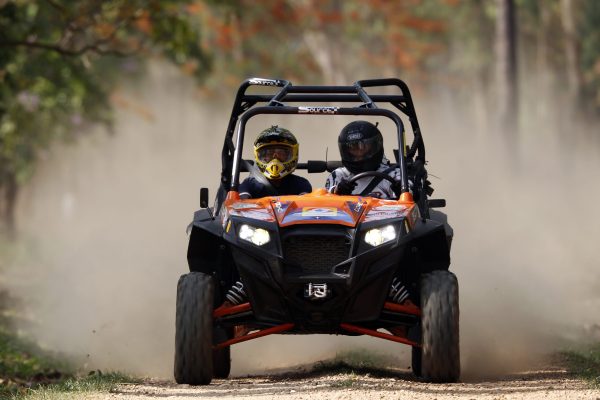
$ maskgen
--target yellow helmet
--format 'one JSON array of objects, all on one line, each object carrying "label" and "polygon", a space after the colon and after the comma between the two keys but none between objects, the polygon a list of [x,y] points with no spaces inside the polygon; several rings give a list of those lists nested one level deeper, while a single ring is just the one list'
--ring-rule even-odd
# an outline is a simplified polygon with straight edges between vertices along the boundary
[{"label": "yellow helmet", "polygon": [[296,168],[298,161],[298,151],[299,145],[294,135],[287,129],[276,126],[273,126],[265,130],[260,133],[254,143],[254,152],[256,164],[261,172],[269,179],[274,180],[283,178],[293,172]]}]

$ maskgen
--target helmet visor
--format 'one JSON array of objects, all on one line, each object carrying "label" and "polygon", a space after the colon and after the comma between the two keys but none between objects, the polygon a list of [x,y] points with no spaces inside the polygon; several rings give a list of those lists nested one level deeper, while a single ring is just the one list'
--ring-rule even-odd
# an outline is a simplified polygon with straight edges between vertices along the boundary
[{"label": "helmet visor", "polygon": [[349,161],[361,161],[369,159],[375,155],[379,151],[382,146],[380,137],[371,137],[373,138],[360,139],[339,144],[343,159]]},{"label": "helmet visor", "polygon": [[257,150],[257,155],[259,160],[263,163],[267,163],[274,159],[276,159],[283,163],[291,161],[293,156],[293,151],[291,147],[285,145],[277,144],[273,144],[264,146]]}]

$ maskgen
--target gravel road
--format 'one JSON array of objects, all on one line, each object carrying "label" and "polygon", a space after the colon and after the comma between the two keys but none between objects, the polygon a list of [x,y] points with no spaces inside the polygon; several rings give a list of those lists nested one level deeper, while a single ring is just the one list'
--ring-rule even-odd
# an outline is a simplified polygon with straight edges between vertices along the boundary
[{"label": "gravel road", "polygon": [[250,399],[255,400],[276,398],[289,400],[312,399],[359,399],[364,400],[379,399],[524,399],[585,399],[600,400],[600,389],[591,389],[587,383],[574,377],[559,367],[550,367],[539,370],[523,372],[490,380],[452,384],[431,384],[419,382],[407,371],[396,371],[382,372],[381,370],[365,371],[358,373],[336,371],[328,373],[297,372],[258,376],[239,377],[227,380],[215,380],[210,386],[200,387],[193,387],[186,385],[177,385],[171,382],[149,380],[141,384],[120,385],[117,390],[107,394],[90,394],[87,399],[96,400],[121,399],[133,400],[170,398],[179,400],[192,399]]}]

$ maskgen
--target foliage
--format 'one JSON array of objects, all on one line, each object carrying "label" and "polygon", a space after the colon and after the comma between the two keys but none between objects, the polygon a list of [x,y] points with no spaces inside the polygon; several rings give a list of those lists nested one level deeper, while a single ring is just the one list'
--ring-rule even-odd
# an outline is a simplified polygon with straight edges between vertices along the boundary
[{"label": "foliage", "polygon": [[47,398],[53,394],[68,392],[73,393],[96,391],[102,391],[107,392],[114,389],[118,383],[136,383],[136,379],[118,372],[103,373],[99,371],[91,371],[88,375],[81,377],[76,374],[73,367],[56,354],[43,350],[35,343],[14,333],[0,324],[0,398],[7,398],[11,396],[16,399],[25,398]]},{"label": "foliage", "polygon": [[439,12],[453,6],[450,1],[416,0],[397,2],[377,0],[364,1],[266,0],[259,5],[249,0],[236,2],[205,2],[202,15],[208,47],[215,49],[215,69],[225,74],[219,76],[220,82],[239,83],[241,77],[266,75],[297,81],[330,84],[349,84],[370,69],[384,70],[384,75],[410,75],[424,77],[436,61],[436,55],[441,52],[446,27]]},{"label": "foliage", "polygon": [[0,397],[23,392],[28,388],[43,384],[47,384],[59,381],[71,372],[70,366],[64,362],[57,361],[55,357],[39,348],[36,344],[25,339],[19,337],[0,325]]},{"label": "foliage", "polygon": [[584,76],[584,94],[592,103],[592,107],[600,114],[600,29],[598,29],[600,22],[600,2],[596,1],[588,1],[583,4],[582,11],[582,22],[580,26],[581,31],[580,35],[581,39],[582,58],[581,62]]},{"label": "foliage", "polygon": [[[299,83],[347,84],[361,78],[377,76],[400,76],[417,88],[448,86],[468,98],[481,91],[493,101],[496,60],[494,52],[496,28],[495,24],[496,10],[495,2],[445,0],[369,1],[268,0],[258,3],[247,0],[218,2],[206,0],[198,5],[204,31],[205,46],[214,50],[214,59],[217,73],[209,81],[212,86],[237,85],[242,78],[250,76],[266,76],[283,78]],[[525,90],[538,90],[526,96],[531,104],[558,91],[565,91],[567,72],[565,49],[568,38],[563,26],[561,0],[515,0],[517,19],[520,76]],[[593,0],[573,0],[575,22],[578,30],[575,38],[580,48],[579,68],[583,78],[583,103],[600,112],[600,2]]]},{"label": "foliage", "polygon": [[569,367],[569,370],[574,373],[590,382],[593,386],[600,387],[600,343],[597,343],[582,350],[573,350],[562,353]]},{"label": "foliage", "polygon": [[[4,203],[13,203],[17,186],[31,175],[37,158],[55,140],[72,139],[81,134],[90,123],[111,123],[110,92],[120,79],[128,79],[137,74],[143,61],[156,54],[162,54],[181,67],[184,71],[200,78],[205,75],[209,67],[209,58],[200,46],[198,21],[189,0],[87,0],[76,2],[65,0],[16,0],[0,2],[0,190],[4,190]],[[3,217],[12,212],[7,204]]]},{"label": "foliage", "polygon": [[25,400],[44,399],[78,398],[77,394],[89,392],[113,392],[119,384],[126,383],[137,383],[139,380],[118,372],[103,373],[100,371],[92,371],[87,377],[70,377],[65,380],[53,384],[41,386],[25,391],[21,396],[17,396],[15,400],[21,399]]}]

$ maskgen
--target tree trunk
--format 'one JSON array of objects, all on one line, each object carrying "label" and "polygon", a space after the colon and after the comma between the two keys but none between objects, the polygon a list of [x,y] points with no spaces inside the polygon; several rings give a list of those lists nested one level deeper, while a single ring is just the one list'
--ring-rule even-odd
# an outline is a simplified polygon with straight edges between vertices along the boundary
[{"label": "tree trunk", "polygon": [[547,121],[551,116],[549,99],[551,91],[551,75],[549,57],[550,51],[550,37],[549,33],[551,12],[549,7],[545,6],[546,0],[538,0],[538,7],[540,11],[540,19],[536,40],[537,44],[536,61],[537,76],[536,79],[536,97],[538,100],[536,106],[536,115],[539,122],[552,124],[552,121]]},{"label": "tree trunk", "polygon": [[511,142],[515,142],[518,126],[519,117],[518,112],[518,91],[517,58],[516,20],[514,0],[496,0],[497,8],[495,45],[496,65],[496,91],[498,126],[499,131],[509,135],[507,139]]},{"label": "tree trunk", "polygon": [[576,4],[576,0],[561,0],[561,19],[565,37],[565,43],[566,67],[568,90],[568,102],[567,106],[572,113],[578,109],[582,86],[582,77],[579,65],[579,42],[576,30],[576,25],[574,13],[574,9]]},{"label": "tree trunk", "polygon": [[[324,84],[333,85],[349,85],[347,64],[344,53],[343,33],[340,31],[342,27],[340,23],[333,23],[323,26],[317,26],[316,29],[306,30],[303,35],[304,43],[322,72]],[[334,0],[326,10],[335,13],[343,13],[343,3],[339,0]]]},{"label": "tree trunk", "polygon": [[16,228],[16,223],[15,212],[17,199],[19,188],[15,174],[5,173],[0,189],[0,193],[2,194],[0,213],[0,232],[10,239],[15,238]]}]

